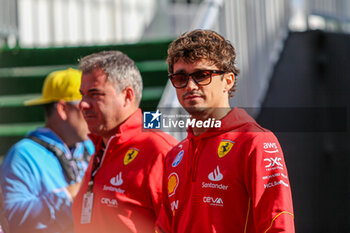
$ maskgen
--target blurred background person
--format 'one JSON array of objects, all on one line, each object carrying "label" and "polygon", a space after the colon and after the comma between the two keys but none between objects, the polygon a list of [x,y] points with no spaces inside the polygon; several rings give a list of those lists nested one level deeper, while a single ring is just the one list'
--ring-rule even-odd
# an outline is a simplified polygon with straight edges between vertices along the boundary
[{"label": "blurred background person", "polygon": [[89,159],[94,150],[93,144],[87,137],[88,129],[78,105],[81,98],[79,91],[81,72],[73,69],[51,72],[45,80],[42,90],[42,96],[36,99],[26,101],[24,105],[43,105],[45,109],[45,127],[41,127],[31,132],[27,136],[12,147],[5,157],[0,169],[0,182],[4,198],[4,213],[9,223],[9,228],[12,233],[39,232],[53,233],[66,232],[73,232],[73,223],[71,210],[72,200],[75,196],[80,186],[81,181],[88,164]]},{"label": "blurred background person", "polygon": [[8,230],[8,223],[6,217],[4,215],[4,202],[2,192],[1,185],[0,188],[0,233],[6,233],[10,232]]}]

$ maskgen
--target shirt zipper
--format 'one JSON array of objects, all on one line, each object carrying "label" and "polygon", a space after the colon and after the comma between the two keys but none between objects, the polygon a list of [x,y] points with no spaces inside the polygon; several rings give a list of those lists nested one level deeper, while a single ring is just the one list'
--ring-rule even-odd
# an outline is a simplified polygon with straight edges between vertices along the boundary
[{"label": "shirt zipper", "polygon": [[110,144],[111,141],[113,141],[111,140],[117,136],[112,136],[108,141],[103,154],[101,160],[100,164],[97,170],[96,169],[96,174],[97,172],[102,166],[102,164],[105,158],[106,154],[108,150],[108,148]]},{"label": "shirt zipper", "polygon": [[[198,139],[199,141],[197,145],[194,149],[194,152],[192,156],[191,170],[191,174],[192,182],[195,182],[196,178],[198,164],[199,156],[199,152],[201,148],[200,146],[201,146],[202,139]],[[195,140],[191,139],[192,141],[191,145],[195,144],[192,142]],[[191,148],[191,153],[193,150],[193,148]]]},{"label": "shirt zipper", "polygon": [[[102,166],[102,164],[105,158],[106,153],[108,150],[109,145],[111,141],[115,136],[112,136],[108,141],[102,156],[101,159],[101,160],[97,168],[93,171],[91,171],[91,177],[88,183],[88,192],[93,192],[94,183],[95,181],[94,182],[95,177],[97,174],[97,173]],[[95,156],[97,156],[96,154]]]}]

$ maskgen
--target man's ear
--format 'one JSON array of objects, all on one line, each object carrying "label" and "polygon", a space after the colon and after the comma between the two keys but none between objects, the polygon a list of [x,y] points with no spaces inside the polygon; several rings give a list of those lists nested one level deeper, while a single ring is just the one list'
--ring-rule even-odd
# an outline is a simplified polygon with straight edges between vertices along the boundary
[{"label": "man's ear", "polygon": [[227,92],[234,86],[235,80],[235,75],[232,73],[227,73],[227,75],[226,73],[224,77],[225,85],[225,92]]},{"label": "man's ear", "polygon": [[63,120],[67,120],[68,116],[68,112],[67,114],[68,108],[67,103],[63,100],[61,100],[57,102],[56,106],[56,110],[59,117]]},{"label": "man's ear", "polygon": [[129,86],[128,86],[123,90],[124,98],[124,107],[135,102],[135,94],[133,88]]}]

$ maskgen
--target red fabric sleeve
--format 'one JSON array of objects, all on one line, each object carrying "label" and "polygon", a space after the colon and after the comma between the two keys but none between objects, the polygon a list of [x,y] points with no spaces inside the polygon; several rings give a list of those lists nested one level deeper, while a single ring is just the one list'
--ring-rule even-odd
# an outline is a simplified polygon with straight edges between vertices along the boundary
[{"label": "red fabric sleeve", "polygon": [[172,218],[171,220],[172,213],[170,209],[169,210],[170,203],[168,197],[168,193],[166,181],[167,181],[166,173],[164,167],[164,172],[162,180],[163,182],[162,199],[163,203],[161,206],[161,207],[156,223],[156,232],[161,233],[167,233],[171,232],[171,224]]},{"label": "red fabric sleeve", "polygon": [[152,165],[149,171],[148,178],[149,194],[152,201],[154,211],[155,211],[157,217],[159,214],[162,202],[162,192],[163,184],[162,180],[164,171],[164,159],[165,155],[163,154],[158,154],[156,159]]},{"label": "red fabric sleeve", "polygon": [[161,209],[158,218],[156,222],[156,228],[155,226],[156,232],[161,233],[167,233],[171,232],[171,225],[169,217],[171,215],[167,214],[166,208],[163,204],[161,207]]},{"label": "red fabric sleeve", "polygon": [[251,206],[249,219],[254,222],[255,232],[266,232],[270,233],[275,232],[282,232],[295,233],[294,222],[293,208],[290,184],[282,150],[277,138],[270,132],[262,132],[252,139],[251,148],[247,162],[247,170],[246,185],[251,198]]}]

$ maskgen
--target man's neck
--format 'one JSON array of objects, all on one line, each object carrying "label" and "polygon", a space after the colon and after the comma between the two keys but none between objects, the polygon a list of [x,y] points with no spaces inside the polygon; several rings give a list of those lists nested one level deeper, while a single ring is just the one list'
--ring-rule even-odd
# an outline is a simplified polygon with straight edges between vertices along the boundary
[{"label": "man's neck", "polygon": [[[194,119],[197,121],[203,121],[203,122],[209,119],[216,120],[220,120],[224,118],[231,110],[231,108],[219,108],[221,109],[216,109],[212,112],[202,112],[197,114],[193,113],[192,114],[192,119]],[[207,131],[210,128],[201,127],[199,128],[195,126],[192,128],[194,136],[198,136]]]},{"label": "man's neck", "polygon": [[46,126],[44,127],[51,129],[51,131],[53,131],[69,148],[75,146],[75,144],[78,142],[74,140],[73,140],[71,136],[68,134],[66,134],[64,130],[61,130],[61,128],[56,126],[57,125],[46,123]]},{"label": "man's neck", "polygon": [[124,123],[128,121],[133,114],[139,109],[138,106],[132,106],[134,107],[130,108],[123,113],[125,113],[123,118],[121,118],[121,121],[111,130],[105,135],[101,135],[105,145],[107,146],[107,144],[111,137],[115,136],[116,134],[120,133],[120,128]]},{"label": "man's neck", "polygon": [[105,146],[107,145],[109,140],[110,140],[111,136],[107,136],[109,137],[102,137],[103,142]]}]

